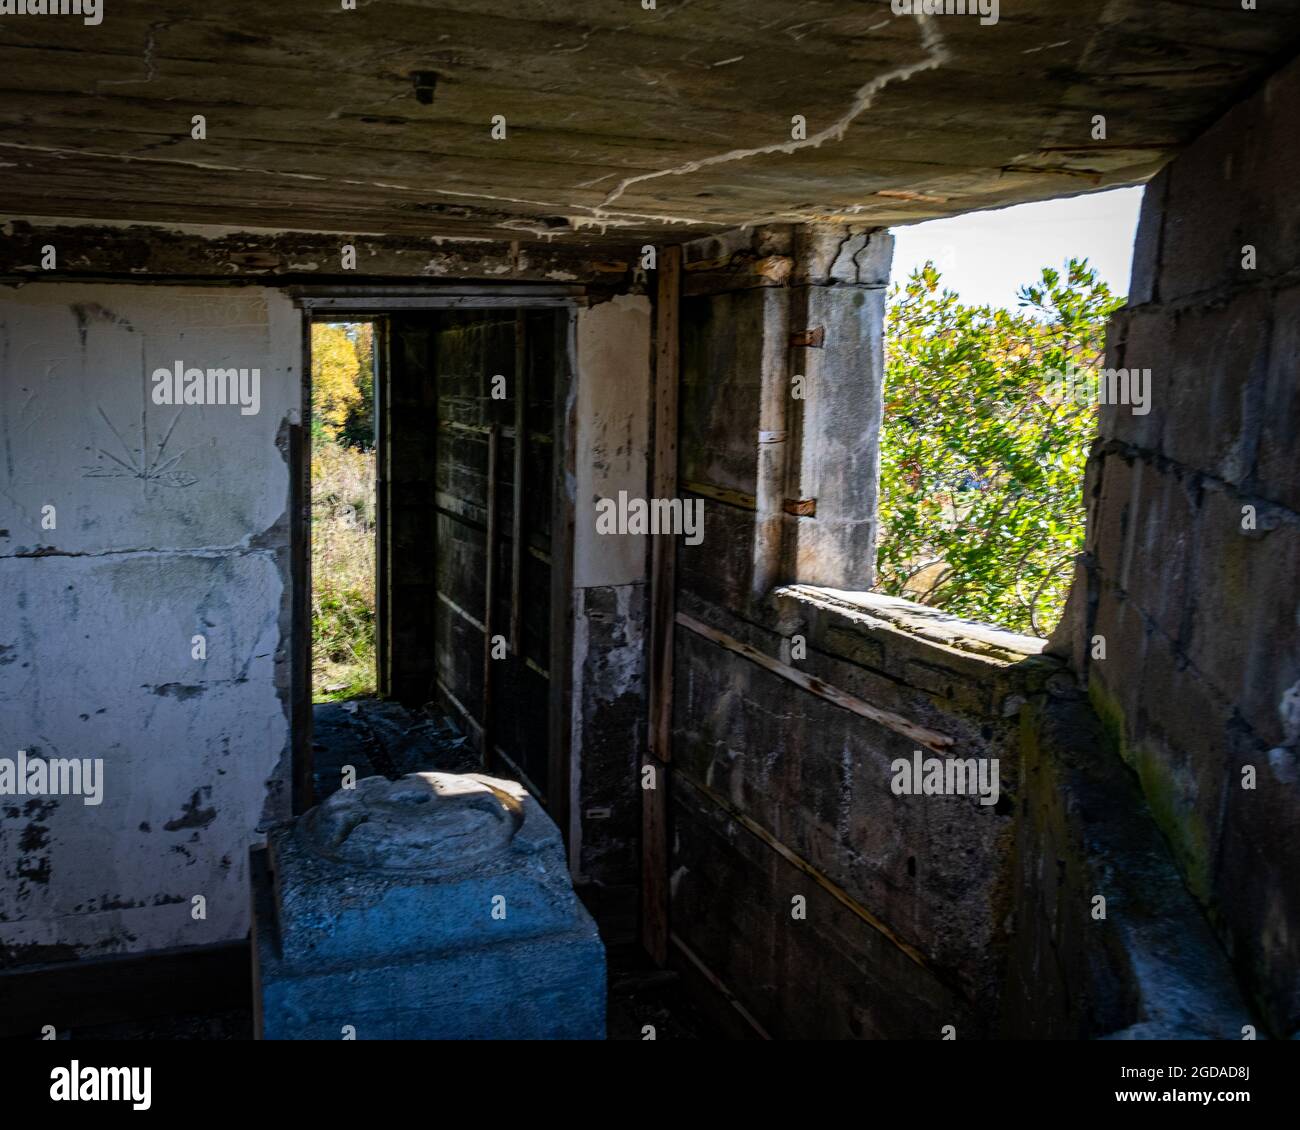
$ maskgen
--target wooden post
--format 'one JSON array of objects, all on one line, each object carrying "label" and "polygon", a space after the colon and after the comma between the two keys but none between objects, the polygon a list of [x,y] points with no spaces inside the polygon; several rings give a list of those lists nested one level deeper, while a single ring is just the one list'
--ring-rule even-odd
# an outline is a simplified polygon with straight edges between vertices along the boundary
[{"label": "wooden post", "polygon": [[487,436],[487,481],[485,555],[485,604],[483,616],[484,631],[481,757],[484,767],[490,767],[492,744],[491,712],[492,706],[492,649],[498,531],[497,498],[497,480],[499,425],[495,421],[489,425]]},{"label": "wooden post", "polygon": [[515,370],[514,391],[515,403],[514,428],[513,473],[511,606],[510,639],[511,654],[522,660],[521,620],[523,537],[523,482],[525,471],[524,455],[527,441],[526,422],[526,326],[524,310],[520,309],[515,314]]},{"label": "wooden post", "polygon": [[573,677],[575,500],[572,492],[576,477],[576,353],[577,311],[571,308],[555,325],[553,423],[550,646],[549,727],[547,789],[547,810],[559,827],[570,855],[570,869],[576,869],[576,846],[571,827],[570,794],[572,744],[571,733]]},{"label": "wooden post", "polygon": [[[667,816],[672,718],[672,688],[676,542],[671,534],[659,534],[651,538],[648,749],[642,767],[642,879],[642,944],[654,961],[662,966],[667,961],[669,938],[669,902]],[[677,494],[678,393],[679,378],[679,312],[681,289],[681,247],[665,247],[659,256],[656,310],[654,394],[654,451],[651,475],[651,497],[671,499]],[[653,771],[653,788],[646,788],[647,769]]]},{"label": "wooden post", "polygon": [[376,687],[380,698],[389,698],[392,692],[391,666],[390,575],[389,563],[391,549],[390,442],[391,428],[388,414],[391,397],[391,379],[389,318],[382,318],[375,321],[374,355],[372,359],[374,444],[376,454],[375,469],[375,563]]},{"label": "wooden post", "polygon": [[289,453],[291,473],[291,509],[294,519],[290,532],[290,568],[293,586],[292,607],[293,640],[290,648],[291,714],[291,763],[292,767],[291,808],[294,815],[301,814],[314,806],[314,762],[312,740],[312,672],[311,653],[313,629],[311,614],[311,414],[312,322],[310,311],[304,310],[301,319],[303,339],[303,374],[300,405],[300,422],[289,429]]}]

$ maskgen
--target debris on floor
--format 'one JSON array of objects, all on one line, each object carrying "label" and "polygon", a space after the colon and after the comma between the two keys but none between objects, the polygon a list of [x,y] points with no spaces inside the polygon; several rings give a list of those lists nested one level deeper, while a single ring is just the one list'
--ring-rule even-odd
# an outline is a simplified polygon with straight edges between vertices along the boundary
[{"label": "debris on floor", "polygon": [[340,788],[344,766],[353,766],[357,779],[378,774],[394,779],[411,772],[436,771],[459,773],[483,771],[477,754],[464,735],[443,716],[430,712],[410,709],[395,702],[370,697],[313,705],[313,774],[317,802]]}]

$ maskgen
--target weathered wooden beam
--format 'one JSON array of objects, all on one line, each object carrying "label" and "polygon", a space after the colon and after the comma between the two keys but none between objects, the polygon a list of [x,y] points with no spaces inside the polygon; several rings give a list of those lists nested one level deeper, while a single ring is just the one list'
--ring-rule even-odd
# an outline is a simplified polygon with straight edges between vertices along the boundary
[{"label": "weathered wooden beam", "polygon": [[699,782],[683,777],[690,789],[709,800],[730,818],[804,874],[852,913],[884,937],[916,964],[948,985],[947,980],[940,976],[922,952],[898,935],[892,928],[806,860],[737,808],[724,797]]},{"label": "weathered wooden beam", "polygon": [[490,767],[492,743],[491,711],[492,705],[493,664],[492,649],[498,532],[497,493],[499,431],[497,425],[492,424],[488,433],[487,474],[487,526],[485,540],[485,602],[483,618],[484,629],[481,754],[484,765]]},{"label": "weathered wooden beam", "polygon": [[[391,695],[391,600],[389,571],[391,532],[391,411],[393,368],[391,354],[391,325],[389,319],[380,317],[375,322],[375,350],[373,376],[375,435],[375,490],[376,552],[375,569],[376,683],[378,694],[385,699]],[[310,367],[305,363],[304,372],[310,376]],[[310,311],[306,311],[307,323],[310,324]],[[303,412],[310,411],[305,404]]]},{"label": "weathered wooden beam", "polygon": [[878,708],[817,678],[768,656],[749,645],[682,612],[677,612],[676,623],[725,649],[741,656],[793,683],[809,693],[904,736],[938,753],[947,753],[955,743],[952,737],[912,722],[895,713]]},{"label": "weathered wooden beam", "polygon": [[553,419],[554,442],[551,481],[552,497],[550,563],[551,567],[548,723],[548,756],[547,785],[548,811],[563,834],[572,865],[575,845],[570,824],[571,737],[573,672],[575,501],[572,488],[576,478],[576,387],[575,372],[577,312],[571,309],[566,317],[556,319]]},{"label": "weathered wooden beam", "polygon": [[770,1040],[771,1036],[755,1017],[744,1006],[739,999],[726,985],[681,938],[677,933],[673,932],[670,936],[672,945],[686,960],[695,971],[738,1015],[751,1030],[755,1036],[763,1040]]},{"label": "weathered wooden beam", "polygon": [[290,531],[290,572],[293,588],[291,615],[293,630],[290,665],[291,717],[292,812],[299,815],[315,805],[314,764],[312,740],[312,670],[311,653],[313,633],[311,613],[311,445],[310,434],[311,404],[312,340],[310,315],[304,311],[301,316],[303,379],[301,383],[300,422],[289,427],[289,457],[291,473],[291,512],[294,517]]},{"label": "weathered wooden beam", "polygon": [[[508,305],[511,297],[548,302],[582,294],[587,287],[623,289],[633,278],[633,244],[597,250],[585,245],[521,243],[498,232],[495,238],[450,239],[431,244],[426,234],[367,235],[354,232],[228,231],[233,216],[226,216],[225,226],[182,230],[162,222],[113,224],[10,218],[0,248],[0,275],[12,278],[108,278],[246,281],[303,289],[304,304],[342,312],[356,312],[359,305],[373,313],[426,304],[436,298],[444,306]],[[56,249],[58,270],[45,271],[40,266],[47,245]],[[347,245],[355,249],[355,269],[345,268],[343,254]],[[360,280],[381,280],[388,293],[380,294]],[[318,298],[310,292],[328,285],[336,294]],[[557,285],[557,276],[571,281]]]},{"label": "weathered wooden beam", "polygon": [[757,504],[755,496],[706,482],[684,480],[680,485],[683,491],[703,497],[710,498],[728,505],[747,510],[756,510]]},{"label": "weathered wooden beam", "polygon": [[[666,248],[659,260],[656,310],[654,396],[654,447],[650,493],[653,498],[670,499],[677,495],[679,363],[679,317],[682,255],[680,247]],[[650,585],[651,590],[649,697],[650,705],[649,752],[666,763],[671,761],[672,653],[676,542],[668,533],[652,537]]]},{"label": "weathered wooden beam", "polygon": [[515,400],[513,451],[512,554],[510,647],[512,655],[519,656],[522,650],[521,629],[523,535],[523,482],[525,470],[524,451],[527,440],[526,421],[526,322],[523,310],[517,310],[515,317],[515,367],[513,392]]},{"label": "weathered wooden beam", "polygon": [[460,606],[447,595],[440,591],[435,591],[436,598],[478,631],[485,632],[485,625],[479,620]]},{"label": "weathered wooden beam", "polygon": [[[650,584],[649,696],[648,747],[643,761],[642,802],[642,859],[641,882],[643,948],[660,966],[668,961],[670,893],[668,882],[667,815],[672,716],[673,627],[676,545],[671,535],[662,534],[652,537]],[[682,255],[681,247],[667,247],[659,257],[656,308],[654,395],[654,446],[651,480],[651,497],[669,499],[677,494],[679,358],[679,319]],[[646,787],[645,770],[651,770],[654,787]]]}]

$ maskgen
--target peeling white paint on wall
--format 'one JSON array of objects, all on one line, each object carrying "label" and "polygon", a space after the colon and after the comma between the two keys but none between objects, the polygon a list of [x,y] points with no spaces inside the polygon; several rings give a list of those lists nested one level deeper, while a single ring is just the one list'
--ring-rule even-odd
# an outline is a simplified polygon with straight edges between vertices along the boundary
[{"label": "peeling white paint on wall", "polygon": [[[643,535],[596,534],[596,500],[601,497],[615,497],[621,489],[642,498],[648,487],[650,372],[650,302],[646,296],[624,295],[577,312],[575,380],[573,384],[575,433],[573,646],[570,739],[570,868],[576,879],[583,879],[583,767],[603,735],[588,735],[588,727],[601,724],[601,705],[616,702],[626,693],[636,693],[644,677],[644,609],[647,545]],[[615,631],[593,631],[587,589],[603,589],[613,594]]]},{"label": "peeling white paint on wall", "polygon": [[650,302],[646,296],[626,295],[579,311],[577,330],[576,482],[575,503],[575,587],[637,583],[645,578],[646,539],[639,535],[601,535],[596,532],[596,500],[602,497],[615,498],[622,489],[632,497],[644,497],[647,489],[649,400],[650,396]]},{"label": "peeling white paint on wall", "polygon": [[[289,730],[282,693],[288,656],[280,628],[286,607],[289,469],[277,439],[299,404],[300,322],[289,300],[269,289],[37,283],[0,294],[0,590],[0,752],[104,759],[104,803],[90,808],[71,798],[0,798],[0,946],[28,960],[206,944],[243,937],[248,925],[246,852],[262,820],[288,814]],[[148,396],[150,372],[181,359],[196,366],[258,367],[262,400],[257,416],[219,405],[159,406]],[[56,528],[41,528],[44,505],[56,506]],[[206,660],[192,658],[194,635],[206,638]],[[192,916],[193,899],[202,895],[207,918]]]}]

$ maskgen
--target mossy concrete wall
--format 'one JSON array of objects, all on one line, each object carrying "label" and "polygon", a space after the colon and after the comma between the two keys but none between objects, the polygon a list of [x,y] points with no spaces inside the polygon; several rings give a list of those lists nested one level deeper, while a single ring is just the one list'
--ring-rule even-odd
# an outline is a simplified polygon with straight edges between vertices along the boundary
[{"label": "mossy concrete wall", "polygon": [[[705,499],[705,540],[678,552],[669,844],[673,954],[680,969],[729,996],[743,1027],[777,1037],[940,1039],[949,1025],[959,1037],[1239,1036],[1253,1017],[1238,995],[1224,955],[1185,888],[1141,794],[1062,660],[1039,655],[1043,644],[870,592],[870,537],[860,523],[874,519],[875,415],[863,403],[879,393],[877,339],[891,244],[877,232],[841,232],[837,241],[819,242],[820,231],[759,230],[686,248],[679,475],[684,490]],[[919,743],[896,719],[947,737],[942,759],[998,759],[1000,794],[992,805],[970,795],[898,795],[891,787],[895,761],[912,757]],[[823,433],[835,411],[860,426],[859,457],[849,474]],[[812,374],[812,404],[789,397],[794,374]],[[897,716],[886,724],[860,705]],[[1097,895],[1107,899],[1106,914],[1094,917]],[[816,500],[793,514],[787,501]],[[821,328],[819,346],[800,335]]]},{"label": "mossy concrete wall", "polygon": [[1151,370],[1151,411],[1139,416],[1124,405],[1106,406],[1087,474],[1088,544],[1063,631],[1094,706],[1140,782],[1154,816],[1172,846],[1187,884],[1204,906],[1248,991],[1278,1037],[1300,1031],[1300,579],[1300,388],[1296,368],[1300,329],[1300,224],[1292,198],[1300,166],[1295,120],[1300,108],[1300,66],[1292,64],[1216,123],[1148,185],[1138,234],[1129,302],[1110,325],[1107,365]]}]

